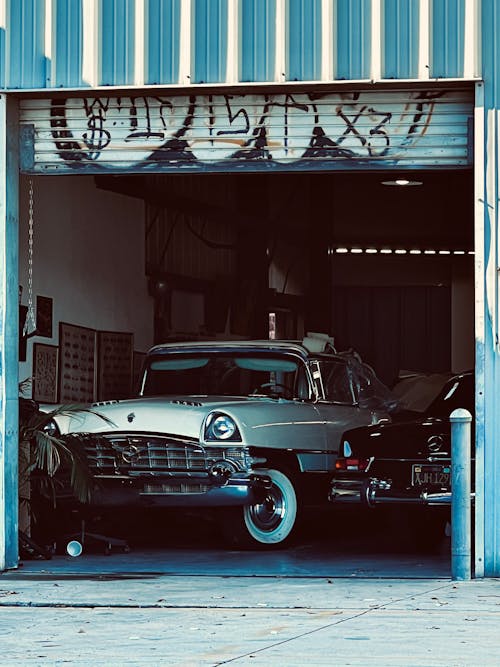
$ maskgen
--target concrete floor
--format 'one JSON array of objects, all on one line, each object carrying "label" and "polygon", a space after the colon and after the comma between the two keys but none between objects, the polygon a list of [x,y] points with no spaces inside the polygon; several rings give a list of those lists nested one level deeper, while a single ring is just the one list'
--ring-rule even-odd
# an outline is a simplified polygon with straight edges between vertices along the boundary
[{"label": "concrete floor", "polygon": [[167,575],[303,577],[422,578],[449,578],[451,571],[450,544],[444,536],[430,548],[421,548],[419,533],[423,526],[406,513],[388,517],[385,513],[349,513],[321,512],[298,535],[294,545],[287,548],[271,551],[248,551],[227,549],[212,519],[192,513],[183,514],[135,516],[121,522],[114,519],[114,525],[94,526],[100,532],[127,539],[131,549],[127,554],[119,548],[112,548],[111,555],[105,555],[102,543],[88,540],[80,557],[69,557],[64,550],[66,539],[58,542],[58,553],[50,560],[23,559],[21,568],[24,572],[41,575],[52,573],[69,576],[100,575]]}]

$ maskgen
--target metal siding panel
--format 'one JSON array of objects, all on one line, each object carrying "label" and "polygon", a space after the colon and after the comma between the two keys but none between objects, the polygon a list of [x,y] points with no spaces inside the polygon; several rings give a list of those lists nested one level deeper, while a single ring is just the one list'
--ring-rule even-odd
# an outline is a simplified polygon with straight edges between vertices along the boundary
[{"label": "metal siding panel", "polygon": [[100,8],[101,14],[101,54],[102,58],[101,65],[101,85],[131,85],[134,81],[134,57],[135,35],[134,30],[135,4],[134,0],[101,0]]},{"label": "metal siding panel", "polygon": [[46,84],[46,60],[44,51],[45,43],[45,0],[10,0],[7,4],[7,22],[8,28],[6,39],[8,54],[6,78],[6,85],[10,88],[43,88]]},{"label": "metal siding panel", "polygon": [[321,80],[321,0],[288,0],[288,40],[287,49],[288,57],[287,74],[286,79],[294,81]]},{"label": "metal siding panel", "polygon": [[51,87],[78,87],[84,85],[82,78],[82,51],[83,47],[82,30],[83,19],[81,1],[68,2],[64,0],[55,0],[54,6],[55,36],[55,41],[52,55],[53,61],[52,67],[53,79],[47,84]]},{"label": "metal siding panel", "polygon": [[361,91],[354,93],[307,93],[296,91],[271,95],[221,95],[134,97],[97,97],[50,100],[23,100],[21,110],[23,126],[34,126],[35,138],[34,165],[26,164],[30,151],[23,151],[23,171],[41,173],[65,171],[110,172],[227,171],[278,171],[429,168],[465,167],[471,165],[469,127],[472,105],[471,94],[463,91],[430,90],[424,91]]},{"label": "metal siding panel", "polygon": [[275,51],[275,40],[276,2],[271,0],[263,4],[261,0],[241,0],[241,16],[240,27],[241,43],[241,65],[240,80],[244,82],[259,81],[272,81],[274,77]]},{"label": "metal siding panel", "polygon": [[194,59],[192,77],[192,83],[220,83],[225,81],[226,75],[227,49],[227,0],[194,0]]},{"label": "metal siding panel", "polygon": [[434,0],[432,4],[432,16],[431,20],[432,34],[432,53],[430,78],[461,77],[463,73],[464,58],[465,0]]},{"label": "metal siding panel", "polygon": [[370,66],[369,57],[371,46],[370,22],[371,18],[371,0],[337,0],[337,19],[335,39],[337,52],[336,58],[337,70],[334,78],[351,80],[368,79],[370,75]]},{"label": "metal siding panel", "polygon": [[180,0],[146,0],[145,10],[146,14],[146,38],[147,50],[145,83],[150,84],[178,83],[179,79],[180,17]]},{"label": "metal siding panel", "polygon": [[19,445],[18,430],[19,361],[18,356],[19,330],[18,301],[19,207],[18,120],[17,100],[4,95],[0,99],[0,304],[0,570],[18,567],[18,479],[19,475],[18,454]]},{"label": "metal siding panel", "polygon": [[[476,520],[480,524],[477,529],[484,538],[483,551],[476,554],[476,562],[480,560],[479,566],[484,565],[484,576],[500,577],[500,456],[500,413],[498,409],[498,401],[500,386],[500,310],[499,301],[500,289],[498,268],[500,264],[499,215],[500,180],[500,58],[500,6],[497,0],[482,0],[482,54],[484,85],[484,122],[478,131],[484,132],[484,153],[477,165],[479,186],[476,195],[476,201],[482,205],[482,215],[477,221],[478,242],[483,255],[482,271],[476,274],[476,280],[480,282],[479,290],[484,291],[484,298],[477,304],[476,315],[476,399],[477,419],[483,418],[478,424],[476,431],[478,437],[476,467],[483,485],[476,489]],[[477,108],[477,114],[481,113],[483,108]]]},{"label": "metal siding panel", "polygon": [[419,18],[418,3],[414,2],[410,3],[406,0],[385,0],[383,9],[384,13],[383,20],[383,78],[395,79],[400,78],[418,78],[418,25]]},{"label": "metal siding panel", "polygon": [[5,28],[2,26],[0,26],[0,88],[4,88],[5,86],[6,57],[6,47]]}]

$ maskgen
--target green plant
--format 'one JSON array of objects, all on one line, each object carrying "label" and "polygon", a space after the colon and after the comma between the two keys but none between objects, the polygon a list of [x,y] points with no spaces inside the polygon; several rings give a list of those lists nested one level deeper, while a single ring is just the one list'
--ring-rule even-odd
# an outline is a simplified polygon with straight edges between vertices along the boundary
[{"label": "green plant", "polygon": [[108,419],[91,408],[75,405],[63,405],[46,412],[41,410],[34,400],[19,397],[19,415],[20,489],[23,485],[22,480],[36,481],[39,492],[52,498],[55,503],[59,491],[63,491],[68,485],[76,499],[84,504],[90,501],[95,482],[88,466],[84,448],[78,437],[61,437],[57,424],[58,419],[71,417],[82,412],[96,414],[109,423]]}]

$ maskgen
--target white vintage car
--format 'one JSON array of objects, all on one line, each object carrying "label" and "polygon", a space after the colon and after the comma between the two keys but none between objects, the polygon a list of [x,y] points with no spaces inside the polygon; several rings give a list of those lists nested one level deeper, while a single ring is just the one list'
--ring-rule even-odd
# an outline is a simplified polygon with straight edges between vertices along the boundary
[{"label": "white vintage car", "polygon": [[152,348],[147,355],[138,398],[101,402],[91,407],[107,420],[91,412],[74,413],[58,424],[64,439],[78,439],[84,445],[89,465],[97,483],[92,502],[99,506],[140,506],[219,507],[224,530],[233,545],[244,547],[266,547],[284,544],[295,528],[299,509],[309,500],[314,489],[326,500],[329,480],[334,469],[342,435],[347,429],[388,420],[395,401],[387,388],[379,382],[371,369],[350,353],[336,353],[331,349],[312,353],[303,343],[283,341],[217,341],[162,344]]}]

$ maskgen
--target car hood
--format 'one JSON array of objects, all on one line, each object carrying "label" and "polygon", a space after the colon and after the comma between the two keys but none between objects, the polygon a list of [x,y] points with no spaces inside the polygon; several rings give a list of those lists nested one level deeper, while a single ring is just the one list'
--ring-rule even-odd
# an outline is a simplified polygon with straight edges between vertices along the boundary
[{"label": "car hood", "polygon": [[167,433],[193,439],[199,439],[207,415],[214,411],[221,411],[233,417],[238,425],[244,442],[248,444],[266,443],[272,446],[272,440],[280,441],[289,434],[291,428],[303,431],[306,440],[312,439],[311,446],[323,444],[323,424],[314,405],[283,399],[275,399],[267,397],[187,396],[169,396],[105,402],[94,404],[87,411],[75,413],[57,421],[62,433],[134,432]]}]

